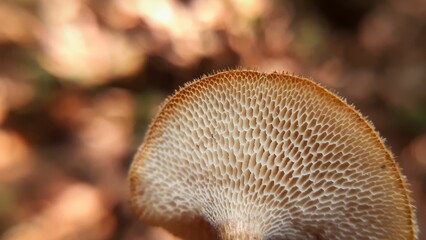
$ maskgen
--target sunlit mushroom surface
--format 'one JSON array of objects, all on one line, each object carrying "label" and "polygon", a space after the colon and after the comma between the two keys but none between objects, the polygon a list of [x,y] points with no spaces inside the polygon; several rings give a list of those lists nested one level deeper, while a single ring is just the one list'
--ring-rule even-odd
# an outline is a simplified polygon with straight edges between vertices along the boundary
[{"label": "sunlit mushroom surface", "polygon": [[310,80],[282,73],[265,74],[254,71],[237,70],[220,73],[202,78],[187,85],[167,100],[154,120],[135,159],[130,172],[130,181],[133,207],[141,218],[146,222],[164,227],[173,233],[186,239],[211,239],[245,236],[252,239],[416,239],[416,225],[404,178],[390,153],[370,123],[342,99]]}]

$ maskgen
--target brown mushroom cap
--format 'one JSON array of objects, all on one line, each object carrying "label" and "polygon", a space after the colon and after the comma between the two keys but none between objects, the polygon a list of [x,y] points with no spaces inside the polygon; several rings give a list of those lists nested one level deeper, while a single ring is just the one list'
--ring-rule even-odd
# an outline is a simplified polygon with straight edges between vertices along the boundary
[{"label": "brown mushroom cap", "polygon": [[416,239],[417,227],[405,180],[391,154],[371,125],[353,108],[340,98],[309,80],[282,73],[265,74],[254,71],[237,70],[219,73],[190,83],[167,100],[152,124],[130,170],[131,203],[138,214],[145,222],[164,227],[173,233],[187,239],[289,239]]}]

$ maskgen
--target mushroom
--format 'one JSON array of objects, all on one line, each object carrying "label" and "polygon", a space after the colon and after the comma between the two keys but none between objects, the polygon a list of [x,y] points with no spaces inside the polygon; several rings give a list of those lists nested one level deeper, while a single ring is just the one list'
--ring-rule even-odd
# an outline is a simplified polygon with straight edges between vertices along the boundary
[{"label": "mushroom", "polygon": [[150,127],[140,148],[133,161],[129,174],[132,207],[140,218],[149,224],[159,226],[184,239],[207,239],[240,240],[269,239],[417,239],[417,227],[406,181],[392,155],[371,124],[356,110],[339,97],[310,80],[283,73],[264,74],[256,71],[234,70],[207,76],[188,84],[166,100]]}]

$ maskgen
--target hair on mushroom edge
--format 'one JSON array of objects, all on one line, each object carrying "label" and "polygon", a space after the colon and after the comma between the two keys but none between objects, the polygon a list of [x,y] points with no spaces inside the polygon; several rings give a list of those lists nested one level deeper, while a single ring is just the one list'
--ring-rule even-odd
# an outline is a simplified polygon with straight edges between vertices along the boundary
[{"label": "hair on mushroom edge", "polygon": [[[393,205],[389,199],[401,203],[394,212],[398,212],[405,215],[398,220],[394,220],[401,223],[405,221],[408,229],[400,231],[407,231],[407,235],[408,239],[416,239],[418,228],[415,221],[415,210],[412,204],[412,200],[407,189],[407,182],[394,158],[382,139],[376,131],[372,123],[364,118],[355,108],[354,106],[349,104],[342,98],[310,79],[283,72],[274,72],[270,74],[266,74],[253,70],[243,70],[239,69],[215,73],[190,82],[186,84],[163,102],[159,112],[150,126],[143,143],[139,149],[129,173],[129,179],[131,187],[131,204],[137,214],[146,221],[155,225],[159,225],[164,227],[173,233],[185,238],[192,239],[214,239],[220,236],[223,240],[238,239],[256,239],[280,237],[284,239],[314,239],[314,237],[332,239],[358,238],[366,235],[355,235],[363,233],[347,233],[344,231],[351,231],[350,221],[346,219],[345,220],[335,221],[336,216],[340,214],[349,214],[347,218],[352,218],[356,221],[358,216],[353,216],[348,213],[347,209],[352,209],[355,205],[355,210],[362,212],[370,208],[364,202],[369,202],[379,209],[370,209],[368,213],[374,213],[379,214],[375,217],[382,217],[381,212]],[[333,134],[335,129],[343,129],[343,135],[346,133],[349,137],[354,137],[348,142],[354,142],[360,144],[366,144],[366,142],[377,147],[378,153],[362,153],[359,157],[356,155],[352,160],[358,160],[361,162],[351,162],[352,166],[347,167],[347,162],[342,163],[339,159],[333,162],[329,160],[322,158],[311,165],[311,171],[309,176],[302,175],[291,177],[301,169],[301,167],[305,168],[307,164],[299,163],[294,163],[302,166],[294,170],[285,165],[286,172],[282,176],[284,170],[278,161],[283,161],[288,158],[282,159],[277,157],[273,158],[277,148],[272,149],[264,148],[270,155],[257,145],[256,140],[249,140],[245,143],[240,142],[240,144],[245,146],[250,143],[249,148],[254,147],[264,153],[258,157],[265,158],[275,164],[272,171],[276,175],[285,177],[288,182],[271,182],[266,186],[255,184],[255,188],[258,192],[247,194],[244,189],[248,187],[240,184],[246,182],[250,182],[253,174],[258,176],[259,172],[255,173],[249,172],[252,170],[233,168],[240,165],[234,165],[229,168],[229,164],[239,163],[239,159],[235,160],[235,156],[240,156],[249,155],[252,153],[244,152],[246,148],[243,149],[243,155],[239,152],[232,152],[232,149],[217,148],[217,145],[209,140],[200,143],[204,146],[202,147],[215,148],[220,152],[215,152],[209,148],[198,150],[194,148],[190,152],[178,148],[186,148],[179,143],[185,140],[187,144],[203,137],[206,133],[208,128],[215,124],[211,118],[212,111],[201,108],[200,104],[204,106],[213,106],[210,104],[230,104],[228,98],[233,98],[225,88],[235,87],[230,83],[245,84],[244,87],[239,86],[238,90],[247,90],[250,86],[259,87],[260,83],[264,88],[268,88],[264,90],[275,94],[273,97],[281,101],[284,96],[277,96],[277,92],[271,86],[280,87],[292,94],[295,92],[302,95],[300,100],[309,105],[311,113],[317,111],[316,108],[333,113],[339,109],[343,113],[337,112],[346,124],[350,123],[359,128],[354,130],[353,127],[346,128],[336,120],[332,119],[324,123],[323,127],[327,128],[331,126]],[[397,187],[390,183],[383,183],[387,186],[377,187],[367,183],[363,184],[368,188],[363,191],[359,190],[359,195],[354,198],[350,196],[345,198],[345,194],[339,197],[318,195],[316,191],[322,190],[314,187],[306,188],[306,183],[310,181],[313,185],[323,183],[324,178],[313,182],[309,179],[318,175],[333,179],[338,182],[347,184],[342,179],[336,178],[336,174],[341,174],[340,170],[345,169],[350,169],[342,171],[351,174],[348,179],[354,178],[363,181],[366,179],[377,179],[377,176],[362,176],[364,170],[359,167],[353,167],[362,164],[366,166],[366,174],[377,173],[377,170],[371,170],[372,166],[366,165],[365,154],[375,160],[372,164],[379,163],[387,169],[382,169],[393,176],[388,177],[400,187]],[[280,208],[273,210],[272,214],[279,215],[280,219],[277,219],[270,216],[271,221],[282,221],[276,226],[270,226],[270,223],[261,222],[269,216],[263,216],[262,221],[258,219],[261,223],[254,223],[249,219],[263,214],[262,210],[258,210],[264,206],[253,205],[251,201],[241,197],[242,195],[255,201],[258,201],[252,195],[258,196],[260,194],[259,198],[266,199],[270,204],[271,200],[261,194],[265,191],[282,196],[277,192],[273,192],[283,187],[288,190],[289,196],[282,195],[286,201],[293,201],[294,196],[305,193],[298,193],[300,190],[294,190],[294,184],[310,192],[315,191],[308,198],[304,196],[303,204],[299,207],[297,202],[293,202],[296,207],[282,203],[277,203],[278,206],[283,206],[290,207],[290,210]],[[211,160],[218,163],[219,168],[215,167],[208,171],[216,171],[216,174],[221,171],[231,171],[222,176],[231,176],[233,182],[229,186],[230,182],[221,183],[221,176],[210,178],[207,175],[200,179],[197,173],[210,174],[205,172],[203,163]],[[185,139],[185,135],[179,132],[181,128],[190,129],[184,124],[175,124],[175,121],[182,121],[183,116],[186,120],[189,115],[196,119],[189,119],[184,121],[194,121],[201,126],[191,126],[192,128],[203,127],[206,129],[193,130],[190,134],[199,137],[193,138]],[[243,95],[245,102],[241,103],[244,100],[239,99],[235,105],[237,112],[241,108],[245,111],[254,111],[243,107],[251,101],[257,104],[265,104],[256,100],[246,100],[251,97],[239,92],[238,94]],[[194,171],[189,171],[184,178],[178,177],[177,169],[186,170],[177,165],[175,161],[186,164],[190,164]],[[386,202],[380,205],[376,197],[384,194],[386,190],[380,189],[385,187],[396,188],[396,192],[390,197],[386,196],[382,197]],[[365,225],[361,222],[352,222],[357,226],[364,226],[363,228],[376,227],[381,222],[373,216],[365,216],[368,221],[373,221],[369,225]],[[251,162],[252,166],[260,171],[261,175],[266,173],[266,175],[271,174],[268,168],[270,165],[266,166],[256,160],[255,162]],[[224,184],[225,188],[220,186],[216,189],[210,189],[207,187],[198,188],[197,178],[200,181],[205,181],[209,184]],[[290,130],[285,130],[279,129],[281,133],[290,134],[285,136],[293,137],[292,131],[298,133],[294,136],[304,134],[302,130],[291,130],[298,127],[297,123],[290,126]],[[291,106],[293,107],[279,106],[284,108],[283,111],[296,112],[305,110],[300,104],[296,103]],[[303,214],[297,209],[303,209],[307,206],[314,206],[308,208],[318,212],[309,212],[314,215],[309,218],[305,218]],[[252,120],[249,124],[240,121],[244,126],[233,125],[232,121],[239,122],[234,119],[228,119],[231,128],[247,129],[247,125],[251,127]],[[332,217],[327,218],[327,212],[324,212],[322,201],[328,202],[331,197],[330,207]],[[334,173],[328,169],[325,170],[327,174],[318,173],[315,167],[322,166],[321,164],[336,169]],[[267,143],[271,143],[268,133],[262,131],[274,131],[269,128],[266,130],[255,130],[258,135],[260,131],[264,134],[262,141]],[[304,149],[299,146],[294,147],[290,146],[292,150],[286,154],[295,154],[293,150],[296,149],[296,156],[300,156],[300,152],[310,150]],[[177,177],[173,183],[161,181],[160,176],[168,178],[173,176]],[[235,200],[224,199],[224,192],[233,191],[232,199],[237,196]],[[350,194],[358,189],[337,188],[337,192],[346,192]],[[302,87],[308,90],[292,89],[289,90],[281,85],[289,84],[293,87]],[[189,226],[197,226],[200,228],[194,230],[194,233],[188,233],[185,229]],[[351,131],[359,132],[359,134],[364,134],[367,139],[360,139],[351,133]],[[196,95],[193,91],[199,92],[204,90],[203,95],[210,94],[209,96],[218,99],[210,99],[204,96]],[[312,103],[305,97],[313,95],[320,105]],[[163,191],[169,195],[173,195],[173,199],[166,195],[157,195],[162,190],[155,187],[169,189]],[[162,206],[172,211],[162,217],[157,214],[164,214],[164,210],[158,207]],[[340,143],[344,147],[342,142],[334,142],[330,140],[327,149],[332,146]],[[202,197],[206,200],[199,200],[195,197],[201,193],[208,194]],[[210,118],[204,117],[193,109],[209,114]],[[310,197],[320,196],[317,200],[316,206],[310,199]],[[390,224],[393,224],[391,219],[387,218],[382,222]],[[231,135],[229,141],[234,142],[238,140],[236,137]],[[209,159],[198,159],[196,162],[197,156],[208,156]],[[242,201],[246,205],[234,205],[236,201]],[[227,118],[230,111],[234,111],[232,108],[222,116]],[[287,100],[291,102],[297,97],[289,96]],[[221,129],[225,135],[229,136],[229,131]],[[166,153],[171,151],[176,151],[175,156]],[[336,189],[336,187],[327,185],[327,189]],[[366,233],[372,229],[359,229]],[[384,237],[383,233],[376,233],[377,236]],[[176,164],[171,169],[167,164]],[[285,140],[286,144],[292,144],[290,140]],[[249,137],[253,129],[249,129],[245,134],[250,132]],[[387,227],[389,231],[394,231],[394,228]],[[219,140],[223,140],[223,136],[218,135]],[[211,202],[212,206],[207,206],[206,202]],[[270,213],[271,210],[264,209],[264,212]],[[175,140],[170,142],[171,137],[176,137]],[[317,123],[318,117],[311,122]],[[346,186],[357,185],[353,182]],[[257,92],[258,96],[263,96],[261,92]],[[341,156],[342,152],[337,152],[337,156]],[[345,199],[349,202],[342,202],[341,198]],[[285,118],[288,123],[292,119]],[[225,156],[231,157],[230,159],[222,158]],[[186,186],[178,186],[175,184],[183,184]],[[186,189],[191,185],[194,189]],[[248,209],[251,209],[249,213],[244,212]],[[298,115],[294,121],[299,121]],[[208,185],[213,188],[217,187],[214,185]],[[346,211],[341,212],[342,206]],[[349,154],[359,154],[355,153],[349,151]],[[240,135],[243,130],[238,130]],[[330,155],[334,160],[335,155]],[[189,183],[187,178],[192,178]],[[219,98],[225,96],[225,100]],[[349,146],[349,150],[355,146]],[[220,161],[228,161],[226,164]],[[156,173],[160,174],[161,176],[154,175]],[[234,81],[229,79],[235,77]],[[238,145],[236,148],[241,150],[241,149]],[[306,161],[302,156],[301,160]],[[203,155],[206,151],[208,155]],[[336,202],[332,202],[334,197]],[[287,210],[287,214],[282,213]],[[257,82],[252,84],[250,81]],[[341,137],[340,138],[345,139],[345,136]],[[281,83],[277,86],[277,82]],[[223,89],[222,93],[219,89]],[[324,104],[328,106],[320,106]],[[333,154],[335,150],[331,150]],[[154,197],[158,197],[153,201]],[[359,202],[355,201],[359,198]],[[222,229],[225,233],[221,233]],[[235,163],[228,163],[231,161]],[[397,234],[404,234],[401,232]]]}]

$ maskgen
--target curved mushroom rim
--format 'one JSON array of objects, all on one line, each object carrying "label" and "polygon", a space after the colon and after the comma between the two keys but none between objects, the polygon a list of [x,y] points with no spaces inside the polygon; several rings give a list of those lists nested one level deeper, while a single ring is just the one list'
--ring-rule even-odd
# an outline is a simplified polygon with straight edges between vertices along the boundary
[{"label": "curved mushroom rim", "polygon": [[[136,190],[138,176],[135,170],[137,166],[143,166],[144,161],[138,161],[139,157],[142,153],[145,145],[157,130],[162,127],[161,122],[166,119],[166,112],[173,111],[174,106],[187,97],[192,95],[197,87],[196,85],[205,84],[223,76],[230,75],[253,75],[262,78],[278,78],[280,82],[290,79],[303,82],[309,85],[329,99],[334,101],[338,104],[350,109],[351,114],[355,115],[358,120],[368,128],[379,146],[385,151],[387,160],[392,165],[392,169],[398,178],[400,188],[404,191],[405,197],[405,203],[407,207],[407,212],[411,217],[408,221],[408,225],[411,226],[411,233],[412,239],[416,239],[418,228],[415,219],[415,212],[411,203],[412,201],[408,191],[406,179],[402,174],[400,168],[382,139],[376,131],[372,123],[364,118],[359,111],[356,110],[354,106],[347,103],[344,99],[310,79],[283,72],[274,72],[269,74],[263,73],[253,70],[232,70],[215,73],[211,75],[205,76],[190,82],[170,96],[166,98],[160,107],[158,112],[148,129],[142,144],[139,148],[130,167],[128,178],[130,189],[130,203],[133,210],[140,219],[144,209],[137,205],[137,197]],[[234,81],[239,81],[243,79],[234,79]]]}]

